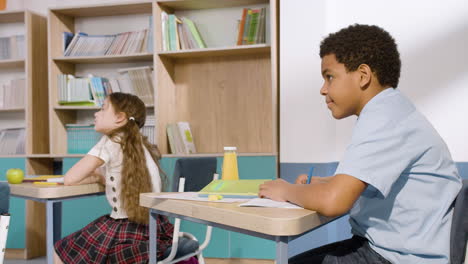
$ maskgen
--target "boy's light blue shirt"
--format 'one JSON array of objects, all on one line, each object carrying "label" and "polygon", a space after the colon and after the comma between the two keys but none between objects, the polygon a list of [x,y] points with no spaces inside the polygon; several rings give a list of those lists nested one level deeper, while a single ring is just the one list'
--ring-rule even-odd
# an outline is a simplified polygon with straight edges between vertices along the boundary
[{"label": "boy's light blue shirt", "polygon": [[437,263],[449,264],[449,240],[453,209],[450,207],[461,187],[461,179],[445,143],[424,116],[416,110],[414,105],[396,89],[390,88],[381,92],[369,101],[361,112],[354,129],[351,141],[335,174],[348,174],[369,184],[350,212],[350,222],[353,234],[366,237],[374,250],[393,263],[422,263],[426,264]]}]

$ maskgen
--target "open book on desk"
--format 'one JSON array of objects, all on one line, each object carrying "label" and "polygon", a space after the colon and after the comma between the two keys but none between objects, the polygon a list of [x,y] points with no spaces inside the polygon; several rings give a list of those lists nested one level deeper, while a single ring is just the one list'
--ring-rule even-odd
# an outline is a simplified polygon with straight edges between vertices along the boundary
[{"label": "open book on desk", "polygon": [[241,207],[264,207],[277,208],[298,209],[303,209],[303,208],[297,205],[287,202],[280,202],[276,201],[266,198],[255,198],[239,205]]},{"label": "open book on desk", "polygon": [[219,195],[225,198],[254,198],[258,197],[259,186],[265,182],[270,180],[268,179],[256,179],[252,180],[214,180],[211,182],[201,190],[199,192],[199,197],[207,197],[210,195]]},{"label": "open book on desk", "polygon": [[60,183],[64,183],[64,180],[63,175],[28,175],[27,177],[23,179],[23,182],[33,182],[31,183],[38,182],[47,182]]}]

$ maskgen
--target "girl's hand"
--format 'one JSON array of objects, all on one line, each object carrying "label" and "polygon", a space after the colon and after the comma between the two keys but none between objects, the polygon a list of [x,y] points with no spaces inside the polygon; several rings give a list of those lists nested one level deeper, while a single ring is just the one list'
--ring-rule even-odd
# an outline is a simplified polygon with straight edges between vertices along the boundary
[{"label": "girl's hand", "polygon": [[268,198],[277,201],[288,201],[287,197],[288,195],[288,189],[291,184],[287,182],[282,179],[278,179],[276,180],[265,182],[266,183],[260,185],[259,190],[259,197],[264,198]]}]

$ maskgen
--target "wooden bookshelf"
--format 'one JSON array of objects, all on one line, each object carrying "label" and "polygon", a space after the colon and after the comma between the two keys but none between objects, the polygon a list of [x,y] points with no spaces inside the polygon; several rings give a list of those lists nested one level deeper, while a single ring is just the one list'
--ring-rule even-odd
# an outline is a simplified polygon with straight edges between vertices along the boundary
[{"label": "wooden bookshelf", "polygon": [[[277,1],[244,0],[236,1],[196,0],[168,1],[156,1],[154,8],[155,55],[156,83],[156,113],[158,113],[158,142],[160,150],[165,155],[169,153],[166,131],[166,124],[182,121],[189,121],[197,150],[200,154],[211,153],[221,153],[224,146],[237,146],[239,153],[269,153],[276,156],[278,149],[278,110],[277,94],[278,90],[277,59],[278,55],[277,42]],[[236,46],[210,47],[202,49],[171,51],[162,51],[161,12],[177,15],[179,11],[190,18],[190,12],[209,9],[237,8],[240,19],[243,7],[261,4],[269,7],[269,40],[266,44]]]},{"label": "wooden bookshelf", "polygon": [[[65,125],[78,122],[80,114],[84,111],[96,111],[100,107],[88,106],[62,106],[58,104],[58,93],[57,76],[60,74],[75,74],[80,66],[92,64],[97,65],[105,64],[130,63],[147,63],[153,65],[154,53],[143,53],[124,55],[88,56],[63,56],[62,32],[71,32],[75,33],[81,30],[79,20],[107,17],[125,16],[127,19],[134,15],[152,15],[153,3],[149,1],[142,1],[140,2],[135,2],[66,7],[62,8],[54,8],[49,10],[49,68],[49,78],[50,82],[49,89],[49,102],[50,138],[54,138],[50,145],[50,154],[63,156],[67,154],[67,133]],[[152,103],[147,109],[154,108]],[[109,34],[105,31],[98,34]],[[120,28],[117,24],[115,28]]]},{"label": "wooden bookshelf", "polygon": [[[26,174],[33,174],[37,172],[50,172],[51,167],[51,160],[48,160],[45,165],[43,161],[39,163],[28,157],[36,155],[48,155],[49,149],[48,97],[47,60],[47,18],[28,10],[18,10],[16,11],[4,11],[0,12],[0,22],[3,27],[7,27],[13,23],[24,25],[25,45],[25,59],[13,59],[0,61],[0,69],[5,70],[9,70],[24,71],[24,77],[26,81],[25,88],[25,107],[15,108],[6,108],[0,109],[0,120],[3,114],[20,113],[23,118],[26,136],[25,141],[25,154],[15,155],[0,155],[0,158],[25,158],[26,164]],[[26,215],[25,242],[25,249],[6,249],[6,257],[20,258],[27,259],[43,255],[45,251],[44,243],[45,241],[45,231],[42,225],[45,221],[44,205],[29,200],[25,206]]]},{"label": "wooden bookshelf", "polygon": [[0,23],[7,28],[12,23],[19,23],[24,24],[25,42],[24,59],[16,59],[0,60],[0,69],[5,70],[16,69],[24,72],[24,77],[26,81],[25,88],[25,107],[13,108],[0,108],[0,120],[2,113],[20,112],[24,112],[24,125],[26,134],[25,147],[25,154],[48,153],[49,149],[48,132],[48,109],[47,104],[48,100],[47,79],[43,76],[47,76],[47,46],[46,19],[40,15],[28,10],[19,10],[15,11],[0,11]]}]

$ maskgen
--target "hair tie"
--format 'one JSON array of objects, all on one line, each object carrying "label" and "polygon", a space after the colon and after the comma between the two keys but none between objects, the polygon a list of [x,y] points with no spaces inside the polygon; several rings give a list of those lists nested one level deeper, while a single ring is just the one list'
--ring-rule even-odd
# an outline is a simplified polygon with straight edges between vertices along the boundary
[{"label": "hair tie", "polygon": [[129,120],[135,121],[135,118],[133,117],[129,117]]}]

